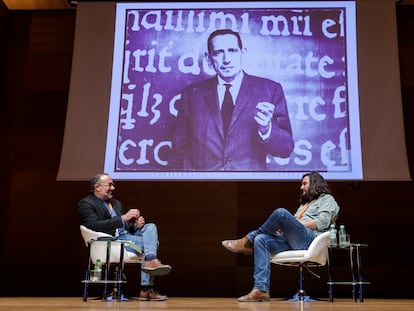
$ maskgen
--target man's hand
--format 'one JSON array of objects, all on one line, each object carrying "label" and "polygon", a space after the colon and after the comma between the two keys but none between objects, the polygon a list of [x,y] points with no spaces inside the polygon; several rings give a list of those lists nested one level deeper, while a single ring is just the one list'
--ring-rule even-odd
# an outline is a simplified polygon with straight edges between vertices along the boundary
[{"label": "man's hand", "polygon": [[140,229],[145,225],[145,220],[143,216],[141,216],[137,218],[136,222],[136,226],[139,230]]},{"label": "man's hand", "polygon": [[140,211],[137,209],[130,209],[126,214],[122,215],[122,219],[126,222],[128,222],[132,220],[138,220],[140,216]]},{"label": "man's hand", "polygon": [[272,103],[268,102],[260,102],[255,106],[258,110],[255,116],[255,120],[259,126],[259,129],[262,134],[266,134],[266,133],[269,129],[271,120],[275,109],[275,107]]},{"label": "man's hand", "polygon": [[308,228],[312,230],[317,230],[317,227],[315,221],[311,220],[310,221],[304,222],[302,222],[303,225]]}]

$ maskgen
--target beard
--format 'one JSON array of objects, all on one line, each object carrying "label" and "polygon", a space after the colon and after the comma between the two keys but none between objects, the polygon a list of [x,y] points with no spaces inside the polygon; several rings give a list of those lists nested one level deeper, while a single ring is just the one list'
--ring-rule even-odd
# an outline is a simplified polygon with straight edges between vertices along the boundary
[{"label": "beard", "polygon": [[310,195],[308,191],[303,191],[302,193],[301,191],[300,198],[302,202],[303,203],[307,203],[311,201],[311,199]]}]

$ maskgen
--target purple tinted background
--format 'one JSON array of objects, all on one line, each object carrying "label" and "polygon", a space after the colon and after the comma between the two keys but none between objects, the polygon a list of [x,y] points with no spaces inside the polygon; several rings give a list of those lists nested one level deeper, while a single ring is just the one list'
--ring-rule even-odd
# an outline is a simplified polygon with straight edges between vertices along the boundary
[{"label": "purple tinted background", "polygon": [[[213,75],[204,58],[207,37],[215,28],[232,28],[240,32],[247,54],[244,63],[245,72],[272,79],[282,84],[285,92],[296,147],[289,159],[269,158],[269,170],[299,172],[314,170],[327,171],[332,164],[336,171],[349,172],[352,168],[350,155],[348,102],[346,91],[346,38],[344,21],[344,10],[337,8],[305,9],[235,9],[215,10],[207,9],[177,10],[173,9],[153,10],[127,10],[124,52],[125,65],[123,72],[115,169],[116,172],[143,171],[169,171],[167,160],[175,115],[174,100],[184,86]],[[284,16],[288,22],[289,35],[264,35],[260,33],[262,16]],[[232,23],[230,18],[222,18],[227,21],[225,27],[217,22],[211,28],[209,16],[216,13],[234,17],[237,24]],[[336,91],[341,85],[345,89],[339,94],[346,100],[338,106],[343,114],[336,117],[333,103]],[[323,56],[328,56],[334,62],[324,67],[333,77],[322,77],[317,64]],[[322,31],[322,25],[327,20],[332,20],[337,24],[329,27],[329,32],[337,35],[333,38],[327,38]],[[299,20],[297,30],[303,33],[305,25],[312,32],[311,36],[293,33],[295,19]],[[326,103],[313,105],[309,102],[322,102]],[[162,29],[156,29],[155,25],[160,25]],[[148,27],[142,22],[144,17]],[[206,28],[200,31],[202,25]]]}]

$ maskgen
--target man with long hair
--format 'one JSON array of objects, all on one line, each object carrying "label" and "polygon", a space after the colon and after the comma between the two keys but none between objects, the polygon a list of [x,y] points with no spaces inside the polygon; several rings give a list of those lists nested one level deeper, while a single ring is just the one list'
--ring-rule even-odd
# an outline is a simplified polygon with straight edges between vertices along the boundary
[{"label": "man with long hair", "polygon": [[272,213],[259,228],[250,232],[243,238],[236,240],[226,240],[222,241],[222,245],[230,251],[237,253],[254,254],[254,285],[252,290],[246,295],[239,298],[239,302],[247,302],[268,301],[270,297],[269,293],[271,265],[270,260],[270,255],[289,250],[307,249],[315,237],[319,234],[328,230],[331,224],[334,224],[339,212],[339,207],[333,196],[329,186],[322,176],[317,172],[311,172],[303,175],[300,188],[300,197],[299,201],[300,205],[294,215],[284,208],[277,208]]}]

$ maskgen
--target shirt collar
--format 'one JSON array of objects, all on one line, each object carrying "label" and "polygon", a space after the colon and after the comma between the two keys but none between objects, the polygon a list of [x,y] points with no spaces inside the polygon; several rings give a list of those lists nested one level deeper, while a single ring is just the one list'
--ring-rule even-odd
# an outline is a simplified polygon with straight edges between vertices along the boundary
[{"label": "shirt collar", "polygon": [[244,72],[242,70],[241,73],[237,76],[235,80],[234,80],[230,83],[223,80],[221,77],[217,76],[218,80],[218,85],[223,86],[226,84],[230,84],[233,86],[231,87],[238,90],[238,88],[239,90],[244,76]]}]

